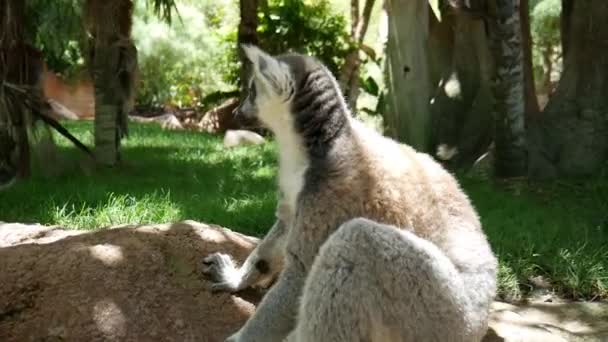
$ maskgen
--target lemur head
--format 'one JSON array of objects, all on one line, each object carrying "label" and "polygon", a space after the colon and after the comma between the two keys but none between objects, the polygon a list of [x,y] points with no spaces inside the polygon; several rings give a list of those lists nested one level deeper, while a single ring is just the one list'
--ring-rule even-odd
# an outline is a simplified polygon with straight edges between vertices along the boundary
[{"label": "lemur head", "polygon": [[339,88],[335,79],[324,65],[313,57],[297,54],[289,54],[277,56],[271,56],[254,46],[243,45],[244,52],[253,67],[252,75],[248,83],[249,87],[248,95],[235,111],[237,115],[241,115],[247,118],[258,118],[278,135],[288,129],[300,135],[309,152],[315,153],[321,145],[329,143],[347,126],[349,113]]}]

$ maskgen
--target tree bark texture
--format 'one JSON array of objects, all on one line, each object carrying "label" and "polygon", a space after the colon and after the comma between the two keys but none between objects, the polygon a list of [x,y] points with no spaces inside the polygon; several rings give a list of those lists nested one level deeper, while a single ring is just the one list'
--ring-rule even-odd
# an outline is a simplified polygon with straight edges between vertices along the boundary
[{"label": "tree bark texture", "polygon": [[445,11],[441,22],[436,21],[432,16],[430,30],[431,84],[436,85],[430,105],[433,120],[432,129],[432,148],[437,158],[443,161],[448,166],[457,168],[470,166],[478,157],[485,153],[492,140],[492,100],[491,85],[492,65],[484,23],[481,18],[459,9]]},{"label": "tree bark texture", "polygon": [[429,104],[432,87],[430,83],[428,51],[429,23],[429,6],[426,0],[413,0],[409,1],[387,0],[387,8],[389,29],[387,45],[387,61],[386,65],[387,81],[387,105],[384,115],[385,123],[389,134],[400,141],[407,143],[418,150],[428,152],[430,147],[431,118]]},{"label": "tree bark texture", "polygon": [[21,0],[5,0],[0,3],[0,187],[5,182],[15,177],[22,178],[28,177],[30,173],[30,149],[27,130],[28,120],[28,112],[24,104],[25,96],[14,89],[10,88],[8,84],[34,91],[41,75],[42,61],[40,54],[24,43],[25,3]]},{"label": "tree bark texture", "polygon": [[564,67],[560,81],[555,92],[550,99],[541,118],[532,122],[529,126],[531,152],[530,157],[530,176],[537,178],[549,178],[559,176],[579,176],[592,174],[604,166],[608,156],[608,80],[608,26],[604,24],[608,16],[608,2],[603,0],[569,1],[564,0],[564,8],[562,20],[565,46]]},{"label": "tree bark texture", "polygon": [[257,11],[258,7],[258,0],[240,0],[240,22],[238,27],[237,40],[237,46],[239,58],[241,62],[240,78],[241,90],[241,100],[246,96],[247,82],[249,78],[251,70],[251,67],[241,47],[244,44],[248,44],[257,45],[258,43],[257,29],[258,23]]},{"label": "tree bark texture", "polygon": [[111,166],[116,165],[120,159],[120,142],[122,137],[127,134],[127,120],[128,112],[132,109],[137,73],[137,51],[130,37],[132,24],[133,4],[131,0],[87,0],[86,5],[86,21],[88,30],[92,37],[89,48],[89,64],[95,89],[95,156],[100,165]]},{"label": "tree bark texture", "polygon": [[525,109],[526,117],[534,117],[538,115],[540,111],[538,101],[536,94],[532,56],[532,47],[533,45],[531,33],[529,7],[529,0],[520,0],[520,15],[521,19],[522,41],[524,64]]},{"label": "tree bark texture", "polygon": [[492,54],[494,58],[495,68],[492,91],[494,95],[494,113],[495,128],[494,137],[495,145],[494,172],[497,177],[519,177],[527,174],[527,155],[525,117],[524,80],[524,65],[519,5],[519,0],[491,0],[489,4],[489,12],[490,18],[488,22]]},{"label": "tree bark texture", "polygon": [[562,53],[565,57],[569,46],[571,27],[571,23],[573,7],[575,0],[562,0],[562,11],[561,20],[560,31],[562,46]]}]

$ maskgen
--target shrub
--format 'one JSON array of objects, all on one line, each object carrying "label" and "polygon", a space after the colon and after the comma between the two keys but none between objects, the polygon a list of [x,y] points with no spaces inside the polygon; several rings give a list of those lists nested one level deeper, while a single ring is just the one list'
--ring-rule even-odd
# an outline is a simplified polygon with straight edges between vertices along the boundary
[{"label": "shrub", "polygon": [[170,25],[157,18],[144,6],[140,2],[136,8],[133,33],[139,53],[140,79],[137,102],[139,107],[160,107],[168,105],[178,107],[199,107],[205,95],[218,91],[227,91],[233,88],[226,76],[234,66],[234,62],[226,58],[233,47],[223,38],[238,22],[238,9],[233,1],[225,0],[223,1],[182,1],[178,6],[178,15]]},{"label": "shrub", "polygon": [[[346,21],[343,15],[336,13],[327,0],[305,1],[283,0],[269,0],[266,8],[260,6],[258,16],[258,26],[257,30],[260,47],[271,54],[280,54],[288,52],[297,52],[315,56],[328,66],[331,72],[337,75],[349,50],[348,37]],[[237,45],[237,26],[225,35],[223,40],[234,48],[225,57],[238,62]],[[229,71],[228,78],[233,83],[238,83],[239,73],[237,68]]]},{"label": "shrub", "polygon": [[287,0],[271,0],[267,9],[263,9],[259,15],[258,33],[261,47],[272,53],[283,53],[287,51],[298,52],[317,56],[336,76],[339,71],[350,48],[346,20],[343,15],[334,12],[328,0],[321,0],[310,2]]}]

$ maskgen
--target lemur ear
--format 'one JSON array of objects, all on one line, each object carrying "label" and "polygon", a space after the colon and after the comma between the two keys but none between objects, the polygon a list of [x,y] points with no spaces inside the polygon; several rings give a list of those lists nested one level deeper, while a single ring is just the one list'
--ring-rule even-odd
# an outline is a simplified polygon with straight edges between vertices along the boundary
[{"label": "lemur ear", "polygon": [[241,44],[242,47],[246,56],[253,65],[255,75],[260,79],[275,92],[281,92],[285,88],[284,84],[289,74],[287,66],[283,64],[257,47],[249,44]]},{"label": "lemur ear", "polygon": [[249,60],[251,62],[255,65],[259,60],[261,58],[272,58],[266,54],[266,53],[256,46],[251,44],[241,44],[241,48],[242,48],[246,56]]}]

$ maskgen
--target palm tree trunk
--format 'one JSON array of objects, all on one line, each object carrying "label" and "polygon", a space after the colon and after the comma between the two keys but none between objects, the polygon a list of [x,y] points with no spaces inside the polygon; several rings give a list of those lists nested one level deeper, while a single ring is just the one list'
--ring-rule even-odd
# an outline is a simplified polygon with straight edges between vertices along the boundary
[{"label": "palm tree trunk", "polygon": [[122,137],[127,134],[127,115],[132,106],[137,68],[137,52],[131,38],[133,4],[131,0],[86,0],[86,19],[89,32],[93,38],[89,47],[89,65],[95,89],[95,155],[98,162],[103,165],[110,166],[116,165],[120,159],[120,142]]},{"label": "palm tree trunk", "polygon": [[0,6],[0,187],[15,178],[27,178],[30,173],[30,151],[27,130],[27,113],[24,103],[24,95],[16,93],[14,89],[9,88],[7,82],[20,87],[32,85],[39,74],[30,74],[31,68],[24,39],[25,3],[21,0],[4,0]]},{"label": "palm tree trunk", "polygon": [[519,5],[519,0],[491,0],[489,4],[490,19],[489,26],[491,49],[495,63],[494,83],[492,88],[494,96],[495,144],[495,175],[499,177],[516,177],[525,175],[527,171],[527,158],[525,116],[524,81],[524,70],[522,40]]}]

